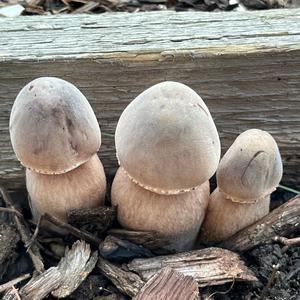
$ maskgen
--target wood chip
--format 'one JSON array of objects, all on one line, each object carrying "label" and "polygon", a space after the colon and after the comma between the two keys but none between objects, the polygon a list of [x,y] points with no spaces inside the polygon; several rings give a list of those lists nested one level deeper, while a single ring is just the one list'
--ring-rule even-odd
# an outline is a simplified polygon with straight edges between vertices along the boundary
[{"label": "wood chip", "polygon": [[119,290],[123,293],[129,295],[127,296],[133,297],[137,294],[144,284],[145,282],[136,274],[132,272],[125,271],[119,267],[115,265],[100,257],[98,261],[97,266],[106,277],[111,280],[118,289]]},{"label": "wood chip", "polygon": [[151,250],[155,250],[163,248],[169,244],[168,240],[159,236],[159,234],[155,232],[136,231],[132,231],[123,229],[113,229],[108,231],[108,233],[121,239],[125,239],[130,241],[136,244],[141,245]]},{"label": "wood chip", "polygon": [[116,207],[111,207],[101,206],[96,208],[74,209],[68,212],[67,218],[69,223],[74,226],[91,232],[97,232],[99,235],[107,231],[107,229],[111,227],[113,223],[116,219],[116,213],[117,215]]},{"label": "wood chip", "polygon": [[157,272],[144,286],[133,300],[154,300],[152,299],[161,300],[192,300],[199,299],[199,294],[198,285],[196,281],[190,276],[186,276],[168,267],[166,267]]},{"label": "wood chip", "polygon": [[76,290],[79,285],[84,281],[89,274],[94,268],[97,262],[98,258],[97,252],[93,252],[91,255],[91,250],[89,245],[82,241],[77,241],[73,246],[71,250],[67,249],[65,255],[62,259],[57,267],[63,275],[63,279],[60,283],[59,288],[55,290],[51,293],[54,297],[63,298],[69,295]]},{"label": "wood chip", "polygon": [[130,259],[144,257],[154,257],[153,253],[149,250],[143,247],[144,246],[137,245],[129,241],[120,239],[109,235],[105,239],[99,246],[100,253],[104,258],[115,261],[121,262],[127,259],[127,261]]},{"label": "wood chip", "polygon": [[198,283],[200,287],[213,285],[217,285],[236,280],[237,281],[256,281],[257,279],[252,272],[245,266],[244,262],[240,259],[239,255],[231,251],[219,248],[207,248],[205,249],[199,250],[165,256],[161,256],[145,259],[135,259],[127,265],[130,270],[139,274],[143,280],[148,280],[159,270],[163,267],[168,266],[187,276],[192,276]]},{"label": "wood chip", "polygon": [[44,298],[52,292],[54,296],[59,298],[68,296],[77,288],[93,269],[97,261],[97,254],[95,253],[91,254],[90,246],[83,241],[77,241],[72,246],[71,250],[67,250],[64,256],[56,267],[51,267],[41,274],[31,279],[25,286],[20,289],[20,293],[22,300],[39,300]]}]

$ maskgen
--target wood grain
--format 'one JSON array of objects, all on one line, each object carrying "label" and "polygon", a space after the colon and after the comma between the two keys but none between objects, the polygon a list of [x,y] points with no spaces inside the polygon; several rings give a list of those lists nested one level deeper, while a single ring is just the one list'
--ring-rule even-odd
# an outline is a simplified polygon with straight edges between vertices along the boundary
[{"label": "wood grain", "polygon": [[151,258],[139,259],[135,259],[127,265],[130,270],[138,273],[143,280],[148,280],[159,270],[164,267],[169,267],[181,273],[186,276],[191,276],[197,281],[199,286],[201,287],[213,285],[217,285],[232,281],[256,281],[257,279],[254,275],[251,270],[246,267],[244,263],[236,253],[220,248],[206,248],[204,249],[163,256],[158,256]]},{"label": "wood grain", "polygon": [[199,294],[198,285],[196,281],[191,277],[182,275],[182,274],[168,267],[166,267],[158,272],[145,284],[137,295],[133,300],[150,300],[154,299],[159,300],[195,300],[199,299]]},{"label": "wood grain", "polygon": [[118,118],[128,103],[147,87],[164,80],[173,80],[183,82],[197,91],[206,102],[214,118],[219,131],[224,152],[239,133],[250,128],[259,128],[269,131],[278,142],[284,160],[284,182],[296,186],[300,184],[300,153],[299,149],[300,133],[300,25],[300,9],[287,9],[258,12],[207,13],[195,12],[176,13],[171,11],[137,14],[120,13],[116,14],[66,16],[21,17],[14,19],[0,18],[0,182],[11,188],[18,188],[24,186],[24,173],[11,148],[8,129],[9,116],[12,104],[19,90],[32,79],[41,76],[57,76],[70,81],[78,86],[88,98],[96,113],[103,133],[103,144],[100,150],[100,155],[107,172],[114,172],[116,165],[113,136]]}]

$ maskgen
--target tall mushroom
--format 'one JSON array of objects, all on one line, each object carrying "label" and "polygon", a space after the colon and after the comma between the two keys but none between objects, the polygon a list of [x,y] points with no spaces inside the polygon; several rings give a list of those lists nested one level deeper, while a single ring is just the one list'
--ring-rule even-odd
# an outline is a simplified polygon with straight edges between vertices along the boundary
[{"label": "tall mushroom", "polygon": [[18,159],[26,168],[26,183],[31,201],[31,205],[34,219],[46,212],[65,220],[67,211],[74,208],[96,207],[103,203],[106,189],[106,180],[103,167],[97,155],[101,142],[101,132],[95,115],[89,103],[83,94],[72,84],[64,80],[53,77],[41,77],[30,82],[20,91],[13,105],[10,118],[10,133],[12,145]]},{"label": "tall mushroom", "polygon": [[190,88],[183,84],[175,82],[163,82],[149,88],[132,101],[122,113],[117,126],[115,137],[117,155],[120,166],[112,186],[112,203],[118,206],[118,220],[126,228],[137,230],[149,230],[156,231],[170,240],[170,247],[179,250],[191,248],[194,242],[202,222],[208,201],[209,189],[208,179],[215,173],[220,157],[220,141],[215,125],[207,107],[199,95]]},{"label": "tall mushroom", "polygon": [[207,243],[212,242],[218,242],[224,240],[245,227],[253,223],[264,216],[269,213],[270,195],[277,187],[282,177],[282,163],[280,153],[277,144],[271,135],[264,131],[256,129],[250,129],[239,135],[223,157],[217,170],[217,188],[212,194],[209,203],[205,219],[202,225],[200,237],[200,241]]}]

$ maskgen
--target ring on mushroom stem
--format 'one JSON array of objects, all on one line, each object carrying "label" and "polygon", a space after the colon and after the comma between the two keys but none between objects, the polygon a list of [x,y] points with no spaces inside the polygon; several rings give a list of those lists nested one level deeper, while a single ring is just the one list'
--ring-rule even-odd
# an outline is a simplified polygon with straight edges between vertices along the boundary
[{"label": "ring on mushroom stem", "polygon": [[148,231],[154,231],[169,240],[170,244],[166,248],[173,250],[181,251],[191,249],[196,239],[207,208],[209,197],[209,182],[207,181],[195,190],[184,193],[173,195],[166,195],[158,194],[143,188],[131,181],[130,179],[120,167],[116,174],[112,187],[111,199],[113,205],[117,205],[118,220],[123,227],[133,230]]},{"label": "ring on mushroom stem", "polygon": [[27,177],[26,181],[31,201],[34,218],[36,219],[40,213],[49,212],[65,221],[66,215],[66,210],[70,208],[93,207],[103,204],[106,187],[106,180],[102,164],[96,154],[101,144],[101,131],[95,115],[89,103],[83,94],[72,84],[64,80],[53,77],[41,77],[30,82],[20,91],[13,105],[10,118],[10,133],[12,145],[18,159],[27,169],[26,173]]},{"label": "ring on mushroom stem", "polygon": [[256,129],[250,129],[239,135],[221,160],[217,172],[217,189],[212,193],[205,218],[201,228],[200,239],[201,242],[217,242],[222,241],[236,233],[238,231],[255,222],[269,213],[270,195],[277,187],[282,177],[283,168],[280,153],[276,142],[270,134],[264,131]]}]

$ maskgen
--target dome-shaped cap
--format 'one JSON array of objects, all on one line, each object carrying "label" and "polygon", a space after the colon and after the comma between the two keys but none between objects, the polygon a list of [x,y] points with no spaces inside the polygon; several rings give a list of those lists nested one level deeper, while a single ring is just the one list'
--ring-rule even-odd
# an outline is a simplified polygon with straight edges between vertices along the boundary
[{"label": "dome-shaped cap", "polygon": [[209,179],[215,173],[220,157],[220,141],[215,125],[207,107],[198,94],[186,85],[175,82],[163,82],[149,88],[132,101],[123,112],[117,125],[115,137],[117,155],[120,164],[134,181],[146,189],[163,194],[175,194],[199,186]]},{"label": "dome-shaped cap", "polygon": [[239,135],[221,160],[217,172],[217,181],[219,189],[234,201],[247,203],[254,202],[271,193],[278,185],[282,177],[283,168],[280,153],[277,144],[271,135],[267,132],[256,129],[250,129]]},{"label": "dome-shaped cap", "polygon": [[71,170],[89,160],[92,155],[97,152],[101,144],[101,132],[95,115],[89,103],[83,94],[72,84],[64,80],[52,77],[43,77],[34,80],[26,85],[20,92],[15,101],[11,112],[10,121],[10,133],[12,145],[17,157],[25,167],[29,168],[37,172],[47,174],[60,174]]}]

